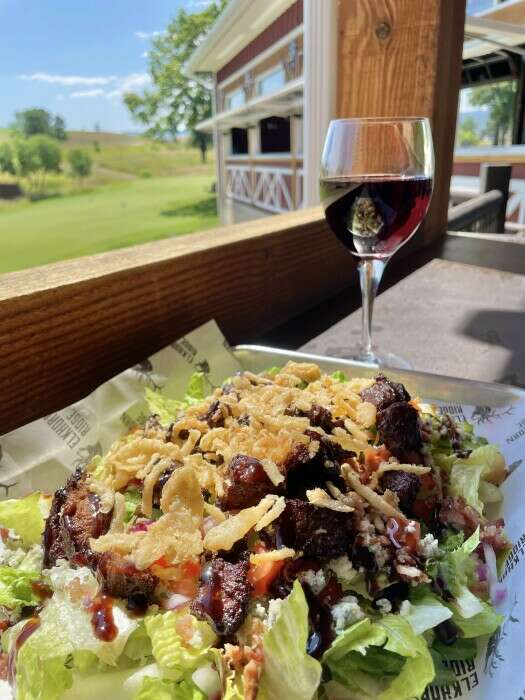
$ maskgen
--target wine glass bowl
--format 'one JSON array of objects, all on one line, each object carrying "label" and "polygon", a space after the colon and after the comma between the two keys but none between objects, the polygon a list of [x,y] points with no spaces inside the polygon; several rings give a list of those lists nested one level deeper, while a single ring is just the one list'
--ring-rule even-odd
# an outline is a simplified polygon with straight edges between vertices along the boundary
[{"label": "wine glass bowl", "polygon": [[329,126],[322,157],[320,179],[320,195],[329,227],[351,254],[357,258],[363,299],[363,339],[360,347],[346,353],[346,357],[380,365],[407,367],[407,363],[393,356],[373,350],[371,342],[371,322],[374,297],[385,266],[392,255],[413,236],[426,213],[431,199],[434,164],[431,130],[427,119],[420,118],[336,119]]}]

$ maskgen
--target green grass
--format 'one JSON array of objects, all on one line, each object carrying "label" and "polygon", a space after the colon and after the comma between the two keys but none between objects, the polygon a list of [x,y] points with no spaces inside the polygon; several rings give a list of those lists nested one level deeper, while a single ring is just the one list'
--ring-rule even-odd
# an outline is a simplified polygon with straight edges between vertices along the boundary
[{"label": "green grass", "polygon": [[193,172],[187,171],[176,176],[129,180],[111,183],[95,189],[36,202],[23,201],[0,209],[0,239],[2,243],[2,254],[0,258],[0,273],[114,249],[209,228],[217,224],[215,197],[211,192],[213,176],[208,169]]}]

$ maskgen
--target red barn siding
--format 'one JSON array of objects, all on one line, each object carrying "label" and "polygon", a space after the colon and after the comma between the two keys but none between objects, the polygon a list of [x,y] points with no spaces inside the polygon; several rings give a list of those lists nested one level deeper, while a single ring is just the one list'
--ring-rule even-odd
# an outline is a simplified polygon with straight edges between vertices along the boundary
[{"label": "red barn siding", "polygon": [[217,72],[217,79],[219,83],[227,78],[257,56],[289,33],[303,22],[303,0],[298,0],[290,7],[250,43],[245,47],[222,68]]}]

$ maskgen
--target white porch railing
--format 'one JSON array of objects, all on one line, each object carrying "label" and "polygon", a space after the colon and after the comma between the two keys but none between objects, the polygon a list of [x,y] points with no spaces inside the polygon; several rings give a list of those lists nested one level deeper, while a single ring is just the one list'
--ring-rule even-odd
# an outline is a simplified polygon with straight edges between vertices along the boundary
[{"label": "white porch railing", "polygon": [[[517,223],[521,228],[525,228],[525,180],[522,179],[512,178],[509,185],[509,196],[506,211],[506,220]],[[473,176],[464,176],[454,175],[451,180],[451,189],[457,189],[467,191],[471,191],[473,196],[479,193],[479,177]]]},{"label": "white porch railing", "polygon": [[[234,164],[226,166],[226,195],[230,198],[273,213],[284,213],[302,207],[303,199],[303,171],[286,167],[258,166],[251,167],[247,165]],[[292,182],[294,181],[295,197],[292,188]]]}]

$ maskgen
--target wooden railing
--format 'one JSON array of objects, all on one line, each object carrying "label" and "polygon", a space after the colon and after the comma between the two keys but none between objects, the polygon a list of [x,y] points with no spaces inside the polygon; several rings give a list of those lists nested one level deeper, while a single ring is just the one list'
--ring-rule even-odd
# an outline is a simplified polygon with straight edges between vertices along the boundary
[{"label": "wooden railing", "polygon": [[450,208],[447,225],[449,230],[454,231],[487,232],[486,233],[497,232],[500,219],[500,214],[502,206],[504,206],[504,196],[499,190],[493,190],[492,191],[479,195]]}]

